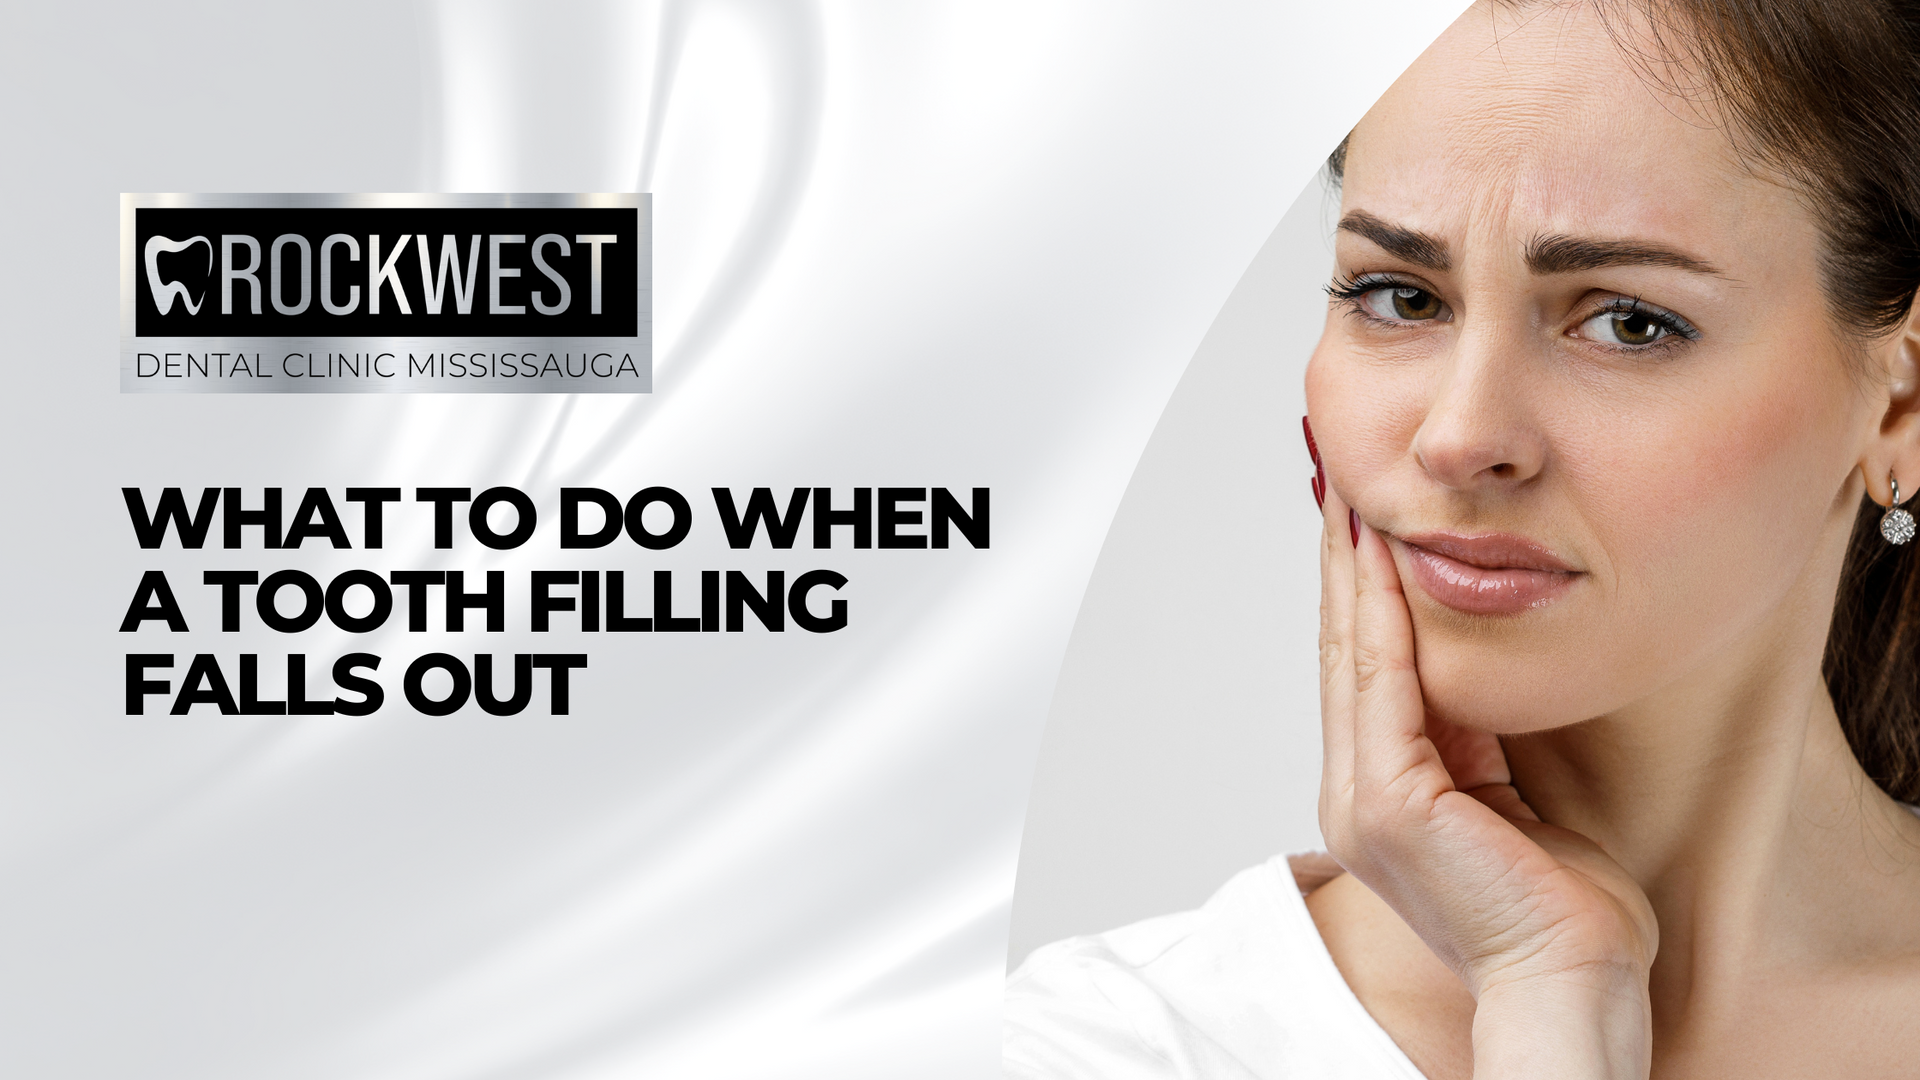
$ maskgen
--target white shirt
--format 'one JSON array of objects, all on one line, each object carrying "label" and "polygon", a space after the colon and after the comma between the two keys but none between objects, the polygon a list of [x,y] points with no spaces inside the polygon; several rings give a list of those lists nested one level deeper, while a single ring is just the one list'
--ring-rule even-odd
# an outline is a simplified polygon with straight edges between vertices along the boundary
[{"label": "white shirt", "polygon": [[1196,911],[1154,918],[1101,934],[1069,939],[1039,948],[1009,977],[1004,1004],[1003,1071],[1010,1080],[1424,1080],[1422,1075],[1360,1003],[1333,963],[1302,896],[1340,871],[1325,852],[1279,857],[1237,874]]},{"label": "white shirt", "polygon": [[1356,998],[1335,966],[1309,914],[1301,894],[1338,870],[1324,854],[1277,858],[1237,874],[1196,911],[1154,918],[1102,934],[1069,939],[1039,948],[1009,977],[1005,1001],[1004,1075],[1013,1080],[1422,1080],[1422,1075]]}]

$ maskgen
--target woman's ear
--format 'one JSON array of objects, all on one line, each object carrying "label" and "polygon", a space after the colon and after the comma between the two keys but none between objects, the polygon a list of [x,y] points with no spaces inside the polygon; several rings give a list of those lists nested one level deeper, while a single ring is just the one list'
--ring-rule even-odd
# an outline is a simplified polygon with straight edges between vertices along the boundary
[{"label": "woman's ear", "polygon": [[1870,353],[1882,367],[1887,403],[1878,434],[1861,465],[1868,494],[1878,505],[1890,505],[1892,497],[1890,479],[1900,481],[1902,503],[1920,491],[1920,300],[1916,300],[1899,332]]}]

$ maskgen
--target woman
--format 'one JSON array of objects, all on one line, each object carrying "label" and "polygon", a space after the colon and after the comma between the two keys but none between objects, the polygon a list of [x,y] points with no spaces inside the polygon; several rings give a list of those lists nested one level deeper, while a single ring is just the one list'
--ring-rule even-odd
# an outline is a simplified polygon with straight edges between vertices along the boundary
[{"label": "woman", "polygon": [[1041,949],[1009,982],[1006,1067],[1013,1077],[1349,1077],[1920,1077],[1920,819],[1898,800],[1920,800],[1920,576],[1913,573],[1912,518],[1893,507],[1920,483],[1920,4],[1802,0],[1483,3],[1449,30],[1372,109],[1331,161],[1343,198],[1328,322],[1306,377],[1317,497],[1323,500],[1323,829],[1341,874],[1319,885],[1310,865],[1275,863],[1241,874],[1201,910]]}]

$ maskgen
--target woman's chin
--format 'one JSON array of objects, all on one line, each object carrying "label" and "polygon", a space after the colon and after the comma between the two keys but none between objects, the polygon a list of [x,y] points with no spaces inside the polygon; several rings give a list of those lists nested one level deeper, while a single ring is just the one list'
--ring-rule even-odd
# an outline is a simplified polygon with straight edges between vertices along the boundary
[{"label": "woman's chin", "polygon": [[[1418,660],[1423,695],[1428,713],[1463,727],[1504,735],[1517,735],[1554,729],[1598,716],[1618,706],[1601,688],[1589,686],[1568,665],[1518,662],[1510,656],[1490,663],[1463,656],[1428,655],[1423,649]],[[1433,650],[1441,655],[1455,650]]]},{"label": "woman's chin", "polygon": [[1672,677],[1671,664],[1607,625],[1617,614],[1593,609],[1591,591],[1582,581],[1571,593],[1552,604],[1519,616],[1471,617],[1427,603],[1412,605],[1417,667],[1427,710],[1461,726],[1501,734],[1523,734],[1575,724],[1623,707]]},{"label": "woman's chin", "polygon": [[1450,722],[1458,727],[1485,732],[1500,736],[1515,736],[1535,733],[1578,723],[1579,719],[1542,718],[1537,712],[1512,709],[1503,711],[1498,703],[1474,702],[1463,703],[1458,707],[1430,704],[1428,710],[1430,715]]}]

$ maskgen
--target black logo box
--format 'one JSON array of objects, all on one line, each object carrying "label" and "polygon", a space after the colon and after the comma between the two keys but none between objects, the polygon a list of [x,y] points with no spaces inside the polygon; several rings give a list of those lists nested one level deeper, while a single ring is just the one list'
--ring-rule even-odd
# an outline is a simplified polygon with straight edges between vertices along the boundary
[{"label": "black logo box", "polygon": [[[120,388],[123,393],[646,393],[651,391],[651,198],[648,194],[124,194],[120,198]],[[601,256],[600,310],[592,304],[592,255]],[[427,237],[428,266],[419,266],[421,236]]]},{"label": "black logo box", "polygon": [[133,320],[135,337],[298,338],[371,337],[626,338],[640,333],[648,256],[640,207],[497,206],[227,206],[143,207],[134,210]]}]

